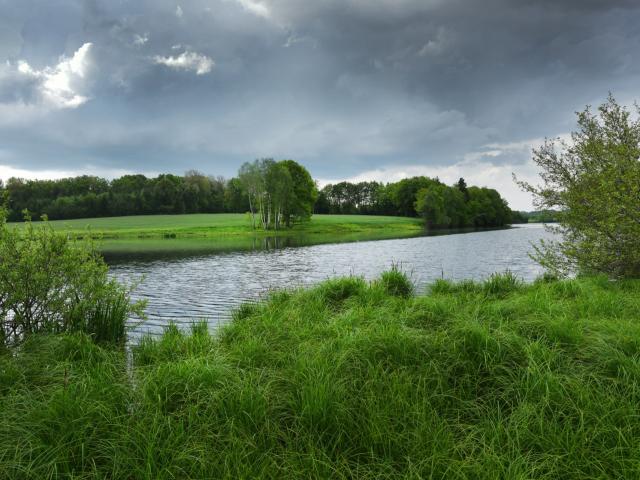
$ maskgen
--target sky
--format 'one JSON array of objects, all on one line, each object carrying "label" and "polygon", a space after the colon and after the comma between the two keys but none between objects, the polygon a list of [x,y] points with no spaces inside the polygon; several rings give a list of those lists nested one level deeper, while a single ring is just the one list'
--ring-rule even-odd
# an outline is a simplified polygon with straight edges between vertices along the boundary
[{"label": "sky", "polygon": [[449,184],[464,176],[466,183],[497,188],[515,209],[531,209],[531,199],[513,183],[512,174],[535,183],[537,173],[530,152],[546,138],[565,137],[575,128],[575,111],[604,102],[609,92],[626,105],[640,98],[640,0],[247,0],[0,0],[0,177],[56,178],[87,173],[112,178],[128,173],[182,173],[190,169],[231,178],[243,162],[265,157],[296,159],[322,184],[344,180],[394,181],[412,175],[436,176]]}]

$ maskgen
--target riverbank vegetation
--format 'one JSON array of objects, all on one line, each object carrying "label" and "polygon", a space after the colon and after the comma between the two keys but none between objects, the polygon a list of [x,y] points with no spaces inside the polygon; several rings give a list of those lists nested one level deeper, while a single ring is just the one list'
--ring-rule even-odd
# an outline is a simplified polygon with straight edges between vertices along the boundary
[{"label": "riverbank vegetation", "polygon": [[520,284],[512,275],[499,275],[480,283],[436,281],[427,295],[412,296],[412,286],[397,269],[370,284],[359,278],[333,279],[308,290],[274,292],[265,302],[245,305],[217,335],[210,334],[205,325],[196,325],[188,335],[170,326],[161,338],[147,338],[133,349],[133,361],[120,349],[96,344],[85,334],[31,336],[10,355],[0,355],[0,478],[286,478],[634,478],[640,467],[639,384],[640,373],[640,281],[634,280],[611,282],[602,277]]},{"label": "riverbank vegetation", "polygon": [[0,204],[0,350],[17,345],[28,336],[39,333],[59,333],[82,332],[91,336],[96,342],[107,341],[123,344],[126,336],[125,323],[131,314],[141,314],[144,303],[131,303],[128,289],[107,276],[108,268],[92,242],[74,240],[71,236],[57,232],[46,222],[36,225],[27,220],[22,229],[11,228],[6,225],[6,211]]}]

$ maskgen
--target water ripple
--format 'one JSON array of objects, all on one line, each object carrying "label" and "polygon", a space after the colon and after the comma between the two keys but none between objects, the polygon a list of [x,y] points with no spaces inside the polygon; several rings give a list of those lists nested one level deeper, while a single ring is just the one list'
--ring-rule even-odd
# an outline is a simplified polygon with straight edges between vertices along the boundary
[{"label": "water ripple", "polygon": [[419,290],[438,278],[461,279],[483,279],[495,272],[510,270],[528,282],[541,273],[541,269],[528,256],[532,243],[551,235],[537,224],[513,229],[438,236],[283,248],[279,250],[230,252],[175,259],[161,259],[153,261],[131,261],[111,265],[111,274],[120,281],[129,282],[145,277],[133,297],[148,300],[147,320],[136,328],[136,332],[158,333],[170,320],[185,326],[202,318],[215,326],[227,320],[232,310],[244,301],[257,300],[273,289],[311,285],[334,276],[359,275],[371,280],[395,263],[401,263],[404,270],[410,273]]}]

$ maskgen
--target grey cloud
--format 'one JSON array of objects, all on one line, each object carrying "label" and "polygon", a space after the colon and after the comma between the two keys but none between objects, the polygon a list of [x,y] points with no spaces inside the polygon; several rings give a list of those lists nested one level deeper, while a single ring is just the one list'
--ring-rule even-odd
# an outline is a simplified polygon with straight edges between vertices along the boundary
[{"label": "grey cloud", "polygon": [[[0,0],[0,19],[9,18],[12,29],[5,47],[0,49],[0,105],[33,102],[33,86],[7,73],[3,62],[24,60],[38,69],[57,64],[61,55],[70,56],[89,41],[95,70],[90,87],[90,100],[74,110],[54,111],[26,122],[0,122],[0,143],[15,168],[78,170],[88,165],[146,171],[182,171],[193,166],[212,173],[233,174],[242,161],[269,155],[296,158],[309,166],[313,174],[322,178],[353,177],[364,171],[414,165],[443,167],[471,159],[493,165],[520,165],[527,161],[527,149],[502,149],[500,155],[472,155],[493,150],[486,145],[506,145],[566,132],[573,127],[575,109],[602,100],[609,90],[625,101],[635,98],[640,77],[640,4],[634,0],[605,1],[591,0],[488,0],[332,0],[309,2],[290,0],[141,0],[134,2],[112,2],[105,0]],[[210,58],[216,67],[198,76],[197,58]],[[188,68],[168,68],[168,63],[192,66]],[[189,52],[202,57],[183,57]]]},{"label": "grey cloud", "polygon": [[38,101],[38,88],[39,80],[33,77],[21,74],[17,69],[17,65],[6,63],[4,65],[0,64],[0,103],[8,104],[15,103],[23,103],[30,104]]}]

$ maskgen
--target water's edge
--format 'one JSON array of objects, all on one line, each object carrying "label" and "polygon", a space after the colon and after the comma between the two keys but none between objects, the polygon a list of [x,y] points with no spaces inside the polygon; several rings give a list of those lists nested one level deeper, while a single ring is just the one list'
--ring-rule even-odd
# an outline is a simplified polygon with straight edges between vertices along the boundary
[{"label": "water's edge", "polygon": [[141,253],[129,252],[110,261],[111,275],[126,284],[144,278],[133,297],[148,300],[148,320],[133,333],[160,332],[170,320],[185,326],[204,318],[213,328],[227,321],[231,311],[245,301],[262,299],[269,290],[308,286],[335,276],[358,275],[370,280],[375,278],[394,263],[398,263],[409,273],[419,292],[436,279],[443,277],[456,280],[465,279],[483,279],[495,272],[510,270],[525,281],[531,281],[541,273],[541,268],[528,257],[532,243],[551,235],[538,225],[525,227],[457,234],[376,240],[363,240],[347,243],[327,243],[301,246],[284,243],[270,243],[246,250],[184,251]]}]

